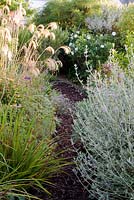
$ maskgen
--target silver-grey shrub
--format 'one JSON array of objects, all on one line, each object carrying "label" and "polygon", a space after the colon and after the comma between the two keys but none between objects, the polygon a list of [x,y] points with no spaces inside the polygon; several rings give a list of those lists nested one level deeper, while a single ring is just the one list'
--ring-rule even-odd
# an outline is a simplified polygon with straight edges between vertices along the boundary
[{"label": "silver-grey shrub", "polygon": [[116,23],[118,22],[122,12],[122,9],[120,8],[114,7],[102,6],[102,9],[101,14],[97,15],[99,14],[94,15],[91,17],[86,18],[86,22],[89,29],[95,32],[110,32],[114,30],[116,30]]},{"label": "silver-grey shrub", "polygon": [[76,175],[79,171],[85,181],[85,186],[89,192],[89,199],[94,199],[94,197],[98,200],[124,200],[122,199],[130,200],[134,199],[134,80],[129,77],[123,79],[125,80],[114,81],[96,84],[96,88],[88,93],[88,98],[82,102],[78,103],[76,109],[76,113],[74,121],[73,132],[73,142],[80,141],[83,147],[80,149],[76,149],[78,155],[75,161],[77,166]]}]

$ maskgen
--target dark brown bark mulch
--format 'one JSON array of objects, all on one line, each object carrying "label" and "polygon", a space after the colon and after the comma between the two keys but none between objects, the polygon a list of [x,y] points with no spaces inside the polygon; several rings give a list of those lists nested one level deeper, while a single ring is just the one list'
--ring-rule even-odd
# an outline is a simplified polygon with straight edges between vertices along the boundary
[{"label": "dark brown bark mulch", "polygon": [[[50,187],[49,190],[52,195],[50,196],[46,195],[38,194],[38,196],[45,200],[88,200],[88,195],[87,191],[86,191],[78,180],[76,176],[72,170],[76,167],[72,164],[64,169],[65,173],[61,174],[58,174],[57,177],[53,178],[52,181],[55,185],[54,187]],[[58,150],[65,150],[65,151],[62,156],[68,159],[68,161],[73,161],[73,160],[76,155],[76,154],[71,143],[71,137],[73,120],[71,115],[69,111],[64,113],[59,113],[58,116],[61,122],[59,126],[58,125],[56,135],[58,138]],[[81,101],[85,96],[82,91],[78,87],[63,79],[59,79],[61,80],[56,80],[53,84],[53,88],[62,93],[65,97],[69,99],[70,102],[74,107],[76,102]]]},{"label": "dark brown bark mulch", "polygon": [[85,99],[86,95],[85,96],[84,92],[81,88],[76,85],[73,84],[68,81],[63,79],[60,79],[54,82],[54,88],[60,92],[67,97],[70,101],[74,103],[79,101],[83,100],[84,97]]}]

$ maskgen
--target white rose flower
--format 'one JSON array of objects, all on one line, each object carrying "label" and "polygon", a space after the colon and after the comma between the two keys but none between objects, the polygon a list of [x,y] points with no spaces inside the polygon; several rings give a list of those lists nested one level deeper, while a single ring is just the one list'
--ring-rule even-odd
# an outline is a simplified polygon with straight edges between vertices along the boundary
[{"label": "white rose flower", "polygon": [[75,49],[76,53],[78,51],[78,47],[76,47]]},{"label": "white rose flower", "polygon": [[104,48],[104,45],[99,46],[102,48]]},{"label": "white rose flower", "polygon": [[74,38],[77,38],[79,36],[76,34],[75,33]]},{"label": "white rose flower", "polygon": [[70,42],[69,45],[70,47],[73,46],[73,43]]},{"label": "white rose flower", "polygon": [[112,36],[116,36],[116,32],[112,32]]},{"label": "white rose flower", "polygon": [[88,39],[86,40],[88,40],[92,39],[91,38],[90,34],[89,36],[88,34],[86,38]]}]

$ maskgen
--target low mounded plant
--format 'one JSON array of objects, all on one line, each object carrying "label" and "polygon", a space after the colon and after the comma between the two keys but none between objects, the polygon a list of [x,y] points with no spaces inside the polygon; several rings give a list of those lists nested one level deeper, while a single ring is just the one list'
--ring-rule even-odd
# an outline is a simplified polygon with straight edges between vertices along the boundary
[{"label": "low mounded plant", "polygon": [[134,175],[133,171],[134,167],[134,133],[133,135],[134,127],[134,96],[133,92],[134,88],[134,81],[130,72],[131,76],[127,76],[116,68],[117,65],[111,63],[111,71],[113,74],[108,78],[104,80],[101,79],[99,74],[97,72],[94,81],[94,88],[87,87],[88,94],[88,98],[78,104],[77,103],[73,129],[73,142],[80,141],[82,148],[76,148],[77,154],[76,163],[77,167],[75,171],[77,176],[79,172],[84,180],[84,185],[89,193],[89,199],[108,200],[127,200],[134,199]]},{"label": "low mounded plant", "polygon": [[[21,87],[23,86],[23,89],[21,88],[21,105],[24,109],[26,112],[28,120],[34,116],[35,122],[36,123],[35,132],[38,132],[39,134],[37,137],[41,136],[39,137],[48,137],[54,133],[55,131],[56,125],[55,118],[56,108],[54,103],[52,99],[53,98],[57,95],[56,94],[52,89],[51,84],[48,82],[50,81],[47,75],[41,74],[37,79],[29,80],[25,80],[23,84],[21,82]],[[31,84],[30,82],[31,80]]]}]

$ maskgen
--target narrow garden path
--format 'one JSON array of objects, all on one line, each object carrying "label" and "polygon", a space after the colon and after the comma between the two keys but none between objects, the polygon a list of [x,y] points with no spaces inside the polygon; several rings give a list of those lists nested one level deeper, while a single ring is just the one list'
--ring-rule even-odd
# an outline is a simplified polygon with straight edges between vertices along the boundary
[{"label": "narrow garden path", "polygon": [[[88,194],[78,180],[73,171],[74,165],[69,166],[63,171],[67,172],[65,174],[59,175],[53,180],[52,181],[55,185],[55,187],[49,189],[52,195],[51,197],[47,196],[42,197],[45,200],[88,200]],[[58,117],[60,120],[60,124],[57,128],[57,132],[56,134],[58,138],[58,150],[65,150],[64,154],[63,152],[63,157],[67,158],[69,162],[70,161],[73,161],[74,156],[76,156],[72,147],[70,139],[71,139],[72,127],[73,120],[70,112],[68,111],[66,112],[58,113]],[[79,88],[68,81],[64,79],[57,79],[53,84],[53,88],[60,92],[63,96],[64,97],[68,99],[71,106],[74,107],[76,102],[81,101],[85,96]]]}]

